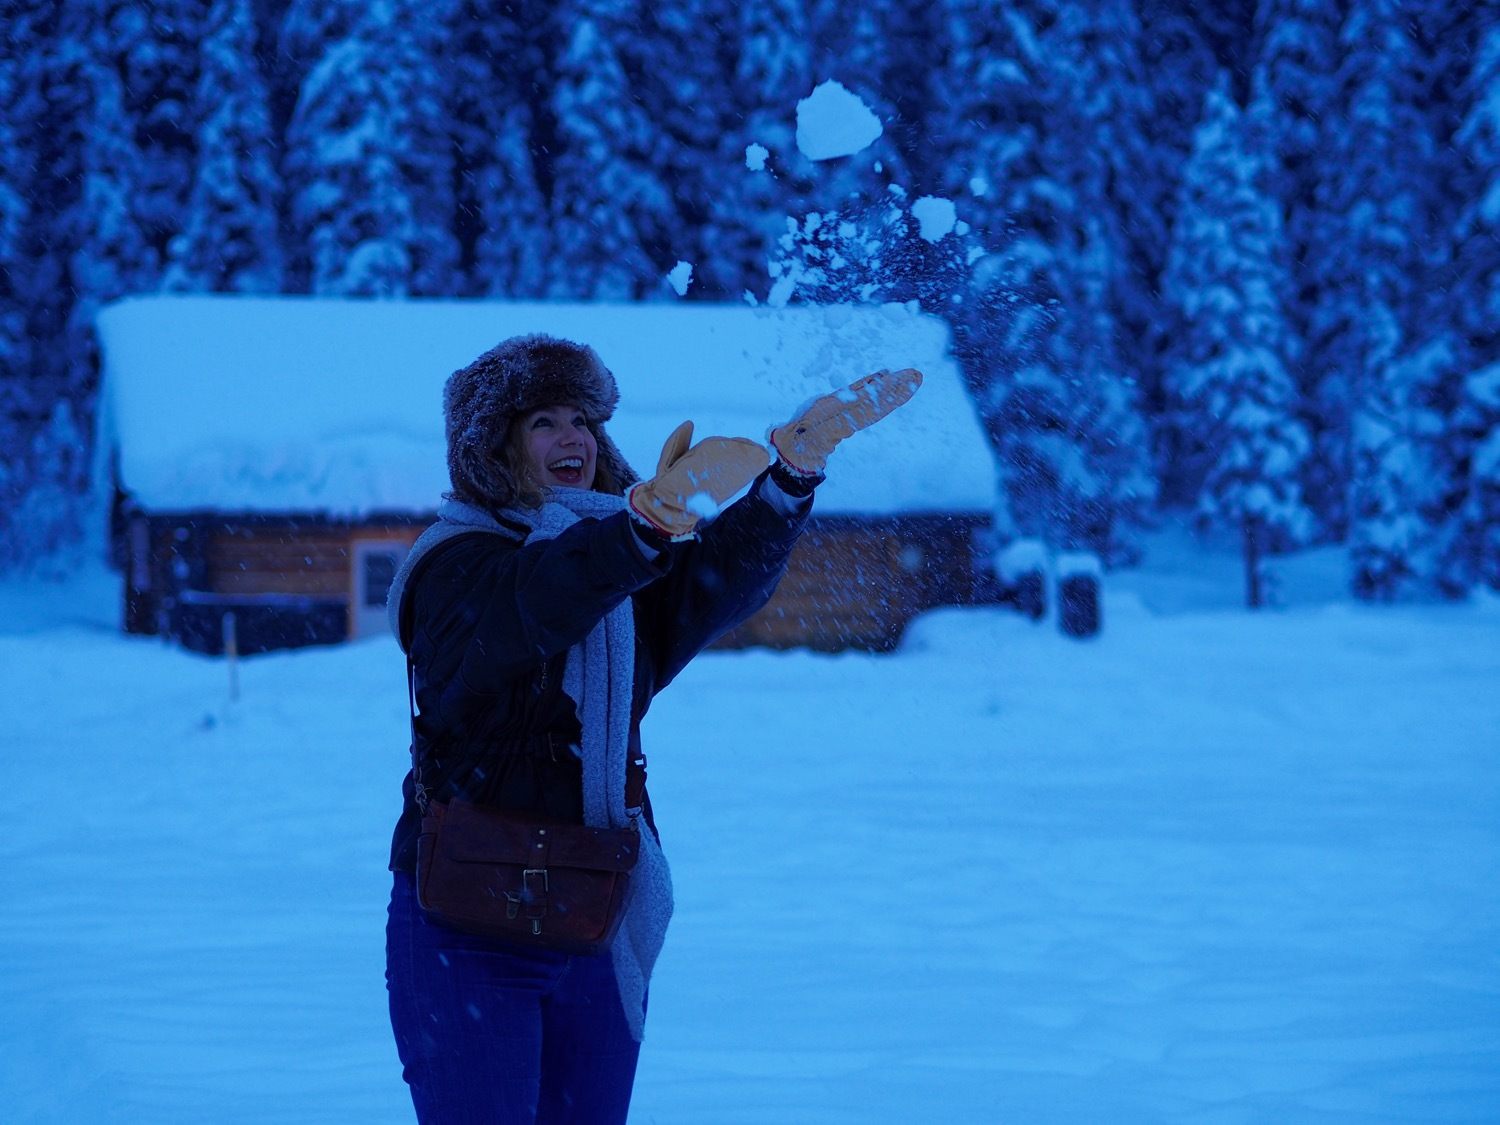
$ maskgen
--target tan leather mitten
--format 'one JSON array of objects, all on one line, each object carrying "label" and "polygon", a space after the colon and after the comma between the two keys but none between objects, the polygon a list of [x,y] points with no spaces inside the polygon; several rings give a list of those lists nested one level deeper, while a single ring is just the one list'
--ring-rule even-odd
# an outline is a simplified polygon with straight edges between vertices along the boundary
[{"label": "tan leather mitten", "polygon": [[758,443],[742,438],[709,437],[692,446],[693,425],[689,420],[673,431],[663,448],[655,477],[631,487],[626,494],[632,516],[660,535],[675,540],[690,539],[703,519],[716,515],[721,505],[751,483],[768,466],[769,452]]},{"label": "tan leather mitten", "polygon": [[771,442],[780,460],[796,473],[811,477],[823,473],[828,457],[842,440],[876,422],[909,400],[921,385],[922,373],[915,369],[904,369],[896,372],[880,371],[860,379],[847,388],[815,399],[802,410],[799,416],[772,431]]}]

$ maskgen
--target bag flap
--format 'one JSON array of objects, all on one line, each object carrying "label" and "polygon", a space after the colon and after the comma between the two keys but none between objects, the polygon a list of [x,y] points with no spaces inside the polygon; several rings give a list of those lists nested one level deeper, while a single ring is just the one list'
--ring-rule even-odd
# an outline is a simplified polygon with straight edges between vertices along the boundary
[{"label": "bag flap", "polygon": [[634,828],[604,829],[571,824],[530,820],[514,814],[453,800],[443,813],[438,848],[454,862],[585,868],[626,873],[633,868],[639,853],[639,834]]}]

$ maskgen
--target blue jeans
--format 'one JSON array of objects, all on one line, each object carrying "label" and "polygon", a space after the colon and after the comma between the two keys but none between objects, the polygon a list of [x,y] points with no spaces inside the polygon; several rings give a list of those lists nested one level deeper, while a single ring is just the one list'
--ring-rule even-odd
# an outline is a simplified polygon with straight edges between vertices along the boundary
[{"label": "blue jeans", "polygon": [[540,949],[532,951],[428,922],[417,904],[413,876],[396,871],[387,927],[387,984],[393,1031],[419,1122],[452,1125],[465,1122],[603,1125],[626,1122],[639,1049],[626,1024],[609,955],[587,957]]}]

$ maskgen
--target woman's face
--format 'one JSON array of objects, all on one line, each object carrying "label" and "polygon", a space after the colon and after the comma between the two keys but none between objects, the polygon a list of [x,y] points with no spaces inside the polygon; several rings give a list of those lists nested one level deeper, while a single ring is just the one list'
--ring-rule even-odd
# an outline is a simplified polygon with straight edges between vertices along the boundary
[{"label": "woman's face", "polygon": [[580,410],[573,405],[561,405],[532,411],[519,418],[521,447],[533,480],[544,487],[592,488],[596,471],[597,443]]}]

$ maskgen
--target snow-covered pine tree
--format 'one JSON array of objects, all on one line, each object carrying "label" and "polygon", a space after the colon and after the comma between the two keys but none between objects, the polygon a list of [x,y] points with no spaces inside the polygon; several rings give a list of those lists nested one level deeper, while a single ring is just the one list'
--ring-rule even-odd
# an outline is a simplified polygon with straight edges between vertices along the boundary
[{"label": "snow-covered pine tree", "polygon": [[[671,194],[672,220],[663,245],[650,249],[653,258],[669,267],[679,259],[693,264],[691,297],[720,300],[740,295],[733,268],[725,270],[715,257],[709,220],[714,203],[729,182],[740,181],[744,162],[726,167],[717,163],[722,140],[734,122],[724,90],[725,77],[734,71],[733,36],[739,6],[727,0],[689,0],[672,4],[646,5],[646,18],[639,33],[621,42],[628,72],[639,76],[640,98],[656,127],[654,167]],[[658,282],[658,294],[668,290],[664,279]]]},{"label": "snow-covered pine tree", "polygon": [[1183,479],[1196,482],[1195,513],[1201,527],[1235,530],[1244,537],[1248,590],[1258,590],[1256,567],[1260,551],[1300,544],[1309,532],[1310,518],[1301,494],[1300,473],[1311,443],[1297,412],[1298,392],[1287,365],[1295,341],[1285,322],[1284,300],[1288,290],[1284,268],[1280,208],[1267,192],[1267,153],[1259,145],[1260,122],[1269,111],[1263,85],[1249,111],[1240,111],[1225,80],[1210,92],[1181,188],[1163,286],[1175,340],[1165,374]]},{"label": "snow-covered pine tree", "polygon": [[1442,571],[1447,586],[1462,588],[1478,580],[1500,591],[1500,20],[1491,20],[1483,29],[1463,91],[1465,111],[1455,139],[1461,158],[1465,205],[1455,232],[1453,310],[1461,347],[1462,386],[1447,438],[1450,460],[1463,487],[1456,549],[1443,560]]},{"label": "snow-covered pine tree", "polygon": [[1217,64],[1216,73],[1228,77],[1232,95],[1240,105],[1247,104],[1252,96],[1250,85],[1257,40],[1253,33],[1256,0],[1218,0],[1210,4],[1189,0],[1166,0],[1165,6],[1175,7],[1193,20],[1204,43],[1213,54]]},{"label": "snow-covered pine tree", "polygon": [[361,21],[363,4],[332,2],[327,0],[287,0],[277,40],[278,52],[304,77],[331,48],[353,35]]},{"label": "snow-covered pine tree", "polygon": [[1444,420],[1432,407],[1429,389],[1451,364],[1444,339],[1413,348],[1403,335],[1395,313],[1376,297],[1367,312],[1363,338],[1365,365],[1357,388],[1350,439],[1353,460],[1349,498],[1349,546],[1352,592],[1362,600],[1389,602],[1440,592],[1439,559],[1445,547],[1430,519],[1435,491],[1441,487],[1440,467],[1435,461]]},{"label": "snow-covered pine tree", "polygon": [[1435,580],[1434,528],[1426,524],[1432,481],[1441,467],[1434,461],[1432,413],[1444,365],[1431,361],[1444,350],[1422,321],[1419,288],[1434,247],[1435,124],[1425,105],[1430,67],[1406,7],[1397,0],[1356,0],[1342,30],[1339,105],[1343,117],[1325,156],[1330,163],[1320,181],[1320,211],[1327,225],[1319,242],[1316,301],[1310,321],[1309,345],[1319,380],[1315,402],[1318,422],[1316,472],[1309,474],[1309,495],[1331,528],[1348,527],[1354,592],[1363,599],[1390,600],[1430,590]]},{"label": "snow-covered pine tree", "polygon": [[451,66],[448,81],[456,165],[456,227],[466,278],[465,292],[516,298],[540,298],[545,292],[549,251],[546,203],[537,153],[545,153],[551,145],[541,132],[543,99],[538,93],[546,84],[547,21],[519,19],[513,5],[497,0],[460,0],[453,14],[448,38]]},{"label": "snow-covered pine tree", "polygon": [[[55,403],[74,391],[69,382],[73,368],[64,346],[73,288],[67,269],[73,234],[70,226],[82,181],[82,130],[89,109],[91,53],[89,47],[90,28],[77,9],[69,11],[65,22],[58,5],[39,6],[24,0],[6,3],[0,15],[11,42],[28,44],[28,50],[7,52],[6,65],[14,68],[13,102],[6,117],[20,130],[19,149],[6,171],[20,177],[20,192],[29,209],[28,223],[21,228],[21,269],[10,272],[22,313],[24,338],[31,343],[29,371],[9,383],[7,412],[13,425],[6,451],[15,459],[17,494],[6,499],[9,507],[19,503],[21,492],[34,486],[29,451],[32,437],[45,423]],[[18,537],[13,545],[20,551],[25,545]]]},{"label": "snow-covered pine tree", "polygon": [[795,141],[795,102],[813,90],[812,68],[803,0],[747,0],[739,5],[732,42],[736,51],[727,97],[727,120],[715,162],[719,187],[711,200],[703,240],[707,268],[711,268],[715,286],[734,298],[746,293],[761,298],[767,283],[767,262],[787,217],[805,215],[813,174],[812,164],[798,151]]},{"label": "snow-covered pine tree", "polygon": [[46,146],[37,150],[32,200],[45,200],[46,212],[38,215],[37,235],[50,261],[32,301],[31,329],[37,346],[30,409],[36,422],[29,441],[28,491],[16,516],[17,525],[26,527],[22,555],[39,558],[96,530],[84,525],[88,503],[90,440],[98,386],[98,353],[93,318],[104,303],[154,287],[158,274],[157,261],[133,206],[139,195],[141,157],[125,107],[120,79],[99,39],[109,33],[100,8],[65,9],[53,39],[32,74],[38,96],[35,138]]},{"label": "snow-covered pine tree", "polygon": [[639,0],[570,0],[555,7],[552,16],[562,35],[551,98],[556,144],[552,157],[551,225],[554,237],[549,296],[619,301],[661,295],[661,279],[674,263],[667,260],[674,217],[671,194],[654,163],[658,129],[638,99],[639,88],[625,68],[621,48],[641,19]]},{"label": "snow-covered pine tree", "polygon": [[[1318,222],[1316,177],[1324,170],[1318,156],[1329,139],[1328,126],[1335,103],[1340,6],[1324,0],[1259,0],[1256,12],[1256,33],[1260,44],[1258,74],[1269,96],[1270,112],[1266,141],[1271,150],[1270,191],[1285,215],[1285,240],[1291,289],[1284,300],[1288,322],[1299,342],[1307,337],[1307,311],[1311,298],[1309,265],[1315,251]],[[1309,389],[1308,373],[1299,361],[1295,374],[1304,393]]]},{"label": "snow-covered pine tree", "polygon": [[935,78],[943,60],[940,53],[942,15],[940,5],[895,3],[888,7],[881,29],[886,55],[882,81],[891,116],[885,120],[885,129],[896,157],[896,180],[914,198],[935,193],[941,174],[928,158],[930,127],[938,110]]},{"label": "snow-covered pine tree", "polygon": [[301,95],[288,131],[285,170],[294,236],[307,257],[298,270],[314,293],[350,296],[444,295],[458,290],[451,154],[442,129],[443,110],[435,89],[435,67],[425,54],[405,0],[343,0],[361,9],[347,37],[332,43],[303,81]]},{"label": "snow-covered pine tree", "polygon": [[1001,533],[1043,537],[1062,549],[1091,549],[1121,562],[1137,553],[1140,527],[1155,492],[1135,387],[1118,359],[1108,283],[1118,267],[1107,231],[1103,165],[1087,152],[1093,130],[1068,97],[1080,84],[1066,52],[1048,50],[1028,7],[1012,6],[997,19],[991,6],[971,0],[951,0],[944,8],[947,63],[937,81],[950,135],[971,128],[975,148],[950,163],[950,193],[991,253],[976,263],[974,289],[955,327],[957,351],[996,446],[1012,524]]},{"label": "snow-covered pine tree", "polygon": [[181,229],[193,183],[198,125],[195,116],[199,45],[203,39],[205,7],[201,0],[153,0],[149,5],[130,0],[89,0],[99,27],[93,43],[97,59],[115,68],[119,76],[123,111],[132,128],[132,139],[141,156],[130,204],[157,265],[167,261],[169,244]]},{"label": "snow-covered pine tree", "polygon": [[169,290],[192,292],[276,293],[280,288],[282,275],[277,206],[278,181],[273,168],[266,88],[255,57],[255,31],[250,0],[215,0],[207,15],[193,117],[199,124],[195,173],[182,232],[172,242],[164,283]]},{"label": "snow-covered pine tree", "polygon": [[[1206,95],[1218,71],[1214,55],[1198,24],[1181,0],[1138,0],[1139,20],[1143,30],[1139,48],[1144,75],[1143,94],[1147,101],[1142,130],[1145,159],[1159,174],[1143,181],[1140,188],[1152,192],[1150,209],[1165,233],[1173,228],[1181,171],[1185,165]],[[1151,421],[1156,473],[1163,496],[1173,503],[1185,500],[1174,473],[1175,459],[1170,445],[1171,429],[1160,424],[1167,411],[1161,374],[1170,340],[1164,328],[1165,318],[1158,317],[1156,325],[1148,325],[1132,349],[1140,366],[1137,373],[1144,412]],[[1157,254],[1158,263],[1164,261],[1165,246]]]},{"label": "snow-covered pine tree", "polygon": [[[22,105],[18,52],[0,54],[0,543],[12,543],[19,537],[9,521],[28,485],[28,460],[25,455],[30,430],[31,348],[26,329],[27,251],[25,240],[31,220],[28,174],[31,162],[17,123]],[[0,566],[9,561],[0,554]]]},{"label": "snow-covered pine tree", "polygon": [[[813,44],[814,84],[834,79],[860,98],[882,123],[883,133],[871,145],[849,156],[814,162],[811,207],[819,213],[854,211],[879,204],[886,184],[913,186],[913,167],[899,145],[899,131],[893,128],[897,118],[897,94],[893,87],[893,57],[897,49],[923,55],[928,45],[920,40],[903,42],[897,47],[886,37],[894,19],[890,0],[850,5],[833,0],[809,0],[808,24]],[[812,93],[808,90],[797,93],[793,101]]]},{"label": "snow-covered pine tree", "polygon": [[273,137],[282,140],[286,136],[306,77],[327,51],[350,35],[361,14],[360,5],[322,0],[255,0],[263,68],[267,78]]},{"label": "snow-covered pine tree", "polygon": [[[29,378],[30,351],[25,318],[26,284],[24,278],[26,266],[26,237],[31,221],[28,174],[31,160],[15,115],[22,105],[17,54],[8,52],[0,55],[0,396]],[[9,443],[3,440],[12,413],[4,407],[6,400],[0,397],[0,463],[8,456]]]},{"label": "snow-covered pine tree", "polygon": [[[1018,470],[1009,445],[1017,436],[999,420],[1017,372],[1033,361],[1056,319],[1056,286],[1044,283],[1053,270],[1054,252],[1015,223],[1015,182],[1035,177],[1042,166],[1040,128],[1046,112],[1040,97],[1039,56],[1032,27],[1014,9],[997,13],[984,0],[943,0],[938,51],[945,61],[935,77],[938,107],[930,129],[934,145],[932,160],[939,172],[938,192],[954,202],[990,256],[976,260],[974,278],[964,311],[955,322],[955,348],[959,362],[1000,458],[1002,475]],[[1022,535],[1018,525],[1002,529],[1005,535]]]},{"label": "snow-covered pine tree", "polygon": [[1169,170],[1155,159],[1147,129],[1150,101],[1141,50],[1142,26],[1129,0],[1098,0],[1089,4],[1059,3],[1045,42],[1072,63],[1062,73],[1073,85],[1066,95],[1089,139],[1074,155],[1089,193],[1102,196],[1109,203],[1102,216],[1108,246],[1105,302],[1119,329],[1104,328],[1126,369],[1137,382],[1150,378],[1155,360],[1153,338],[1159,315],[1157,292],[1166,252],[1167,234],[1157,203],[1165,194]]},{"label": "snow-covered pine tree", "polygon": [[[1351,440],[1353,420],[1367,376],[1376,381],[1374,355],[1396,357],[1406,350],[1414,284],[1432,237],[1429,214],[1433,144],[1431,124],[1420,110],[1426,70],[1401,0],[1356,0],[1342,30],[1336,118],[1318,175],[1316,254],[1309,261],[1308,365],[1316,380],[1310,401],[1315,444],[1307,481],[1308,499],[1329,534],[1337,536],[1350,529],[1349,497],[1356,457]],[[1393,317],[1391,326],[1382,325],[1377,305]]]}]

